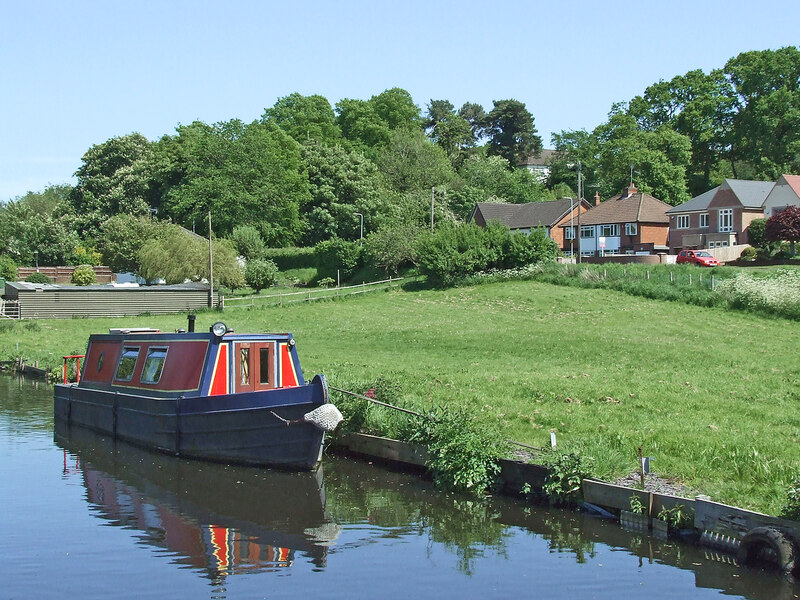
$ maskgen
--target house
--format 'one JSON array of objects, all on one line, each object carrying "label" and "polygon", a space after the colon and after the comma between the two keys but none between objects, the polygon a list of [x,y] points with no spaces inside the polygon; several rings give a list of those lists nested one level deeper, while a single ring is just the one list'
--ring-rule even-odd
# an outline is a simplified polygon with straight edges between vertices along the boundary
[{"label": "house", "polygon": [[[552,201],[516,204],[485,202],[477,203],[469,220],[479,226],[484,227],[491,221],[498,221],[515,232],[530,234],[531,230],[542,226],[549,237],[562,247],[564,230],[560,226],[564,223],[569,224],[570,220],[576,220],[579,210],[579,205],[576,199],[563,198],[558,200]],[[580,205],[580,213],[586,212],[592,206],[584,199]]]},{"label": "house", "polygon": [[539,181],[543,182],[548,178],[550,171],[550,164],[551,160],[556,153],[556,151],[551,149],[543,149],[539,156],[530,156],[523,161],[519,163],[518,167],[526,169],[538,177]]},{"label": "house", "polygon": [[[605,201],[600,202],[599,194],[595,196],[595,206],[581,216],[580,229],[580,250],[582,256],[589,256],[611,254],[651,254],[659,252],[666,252],[669,222],[667,211],[671,206],[647,193],[641,192],[631,183],[622,193]],[[564,229],[564,244],[570,244],[578,230],[578,226],[567,223],[559,225]],[[564,251],[569,249],[565,246],[561,246]]]},{"label": "house", "polygon": [[667,212],[669,219],[669,246],[671,255],[685,249],[712,248],[730,246],[747,243],[747,228],[753,220],[764,216],[764,202],[774,186],[773,182],[730,179],[725,179],[721,185],[700,195],[681,205],[671,208]]},{"label": "house", "polygon": [[768,218],[776,214],[786,207],[800,205],[800,175],[782,175],[777,181],[772,189],[769,193],[764,201],[763,208],[764,217]]}]

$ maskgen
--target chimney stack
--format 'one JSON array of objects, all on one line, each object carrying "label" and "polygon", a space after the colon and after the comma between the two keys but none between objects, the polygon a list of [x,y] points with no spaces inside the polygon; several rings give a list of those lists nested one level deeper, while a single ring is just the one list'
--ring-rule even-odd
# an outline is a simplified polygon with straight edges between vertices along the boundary
[{"label": "chimney stack", "polygon": [[594,200],[595,206],[599,206],[601,200],[598,192],[595,192]]},{"label": "chimney stack", "polygon": [[638,193],[638,188],[635,186],[633,182],[630,182],[629,186],[625,188],[624,193],[624,197],[629,197],[634,194]]}]

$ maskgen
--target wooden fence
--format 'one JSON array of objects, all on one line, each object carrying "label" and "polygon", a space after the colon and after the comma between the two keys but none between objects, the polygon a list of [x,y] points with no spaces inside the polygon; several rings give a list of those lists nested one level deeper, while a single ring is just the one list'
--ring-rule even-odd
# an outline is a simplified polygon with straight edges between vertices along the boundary
[{"label": "wooden fence", "polygon": [[374,282],[365,283],[349,286],[344,286],[274,294],[264,295],[254,295],[228,298],[220,297],[220,307],[223,308],[227,305],[244,306],[271,306],[338,298],[367,292],[384,290],[400,285],[404,278],[391,278]]}]

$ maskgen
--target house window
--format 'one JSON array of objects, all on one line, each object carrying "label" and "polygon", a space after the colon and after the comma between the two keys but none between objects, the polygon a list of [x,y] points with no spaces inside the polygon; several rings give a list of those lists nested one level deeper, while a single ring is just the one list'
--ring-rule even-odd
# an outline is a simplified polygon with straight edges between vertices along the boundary
[{"label": "house window", "polygon": [[565,239],[570,240],[575,239],[575,231],[574,227],[570,226],[569,227],[565,227],[564,233]]},{"label": "house window", "polygon": [[733,231],[733,209],[720,209],[718,215],[718,232],[728,232]]},{"label": "house window", "polygon": [[637,223],[626,223],[625,226],[625,235],[632,236],[633,236],[637,235],[638,231],[638,227]]},{"label": "house window", "polygon": [[690,225],[690,215],[678,215],[676,218],[676,229],[688,229]]},{"label": "house window", "polygon": [[619,224],[607,224],[599,226],[601,231],[600,235],[604,237],[618,237],[620,234],[620,228]]},{"label": "house window", "polygon": [[581,238],[594,238],[595,236],[595,231],[594,226],[582,226],[581,229]]},{"label": "house window", "polygon": [[139,348],[137,347],[124,347],[115,375],[115,379],[121,381],[129,381],[132,379],[135,366],[138,358]]},{"label": "house window", "polygon": [[158,383],[162,373],[167,352],[167,348],[163,347],[156,347],[148,349],[141,377],[141,383]]},{"label": "house window", "polygon": [[709,214],[707,213],[701,213],[699,216],[699,227],[702,228],[708,228],[709,226]]}]

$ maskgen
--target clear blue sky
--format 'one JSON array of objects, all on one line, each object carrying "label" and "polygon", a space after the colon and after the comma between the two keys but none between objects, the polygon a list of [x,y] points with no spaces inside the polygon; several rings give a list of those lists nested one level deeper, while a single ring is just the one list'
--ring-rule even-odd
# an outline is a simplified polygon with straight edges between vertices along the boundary
[{"label": "clear blue sky", "polygon": [[526,103],[548,148],[551,133],[567,129],[592,129],[604,120],[613,102],[628,100],[652,83],[698,68],[708,72],[742,51],[782,47],[799,43],[800,2],[765,0],[758,2],[735,0],[651,2],[543,1],[513,2],[375,1],[170,1],[0,0],[0,202],[53,183],[74,183],[73,174],[89,146],[136,130],[152,140],[173,132],[177,124],[200,120],[210,123],[236,118],[252,122],[279,98],[294,92],[323,95],[333,104],[343,98],[366,99],[392,86],[407,89],[423,112],[430,99],[448,99],[457,107],[470,100],[490,109],[494,100],[513,98]]}]

